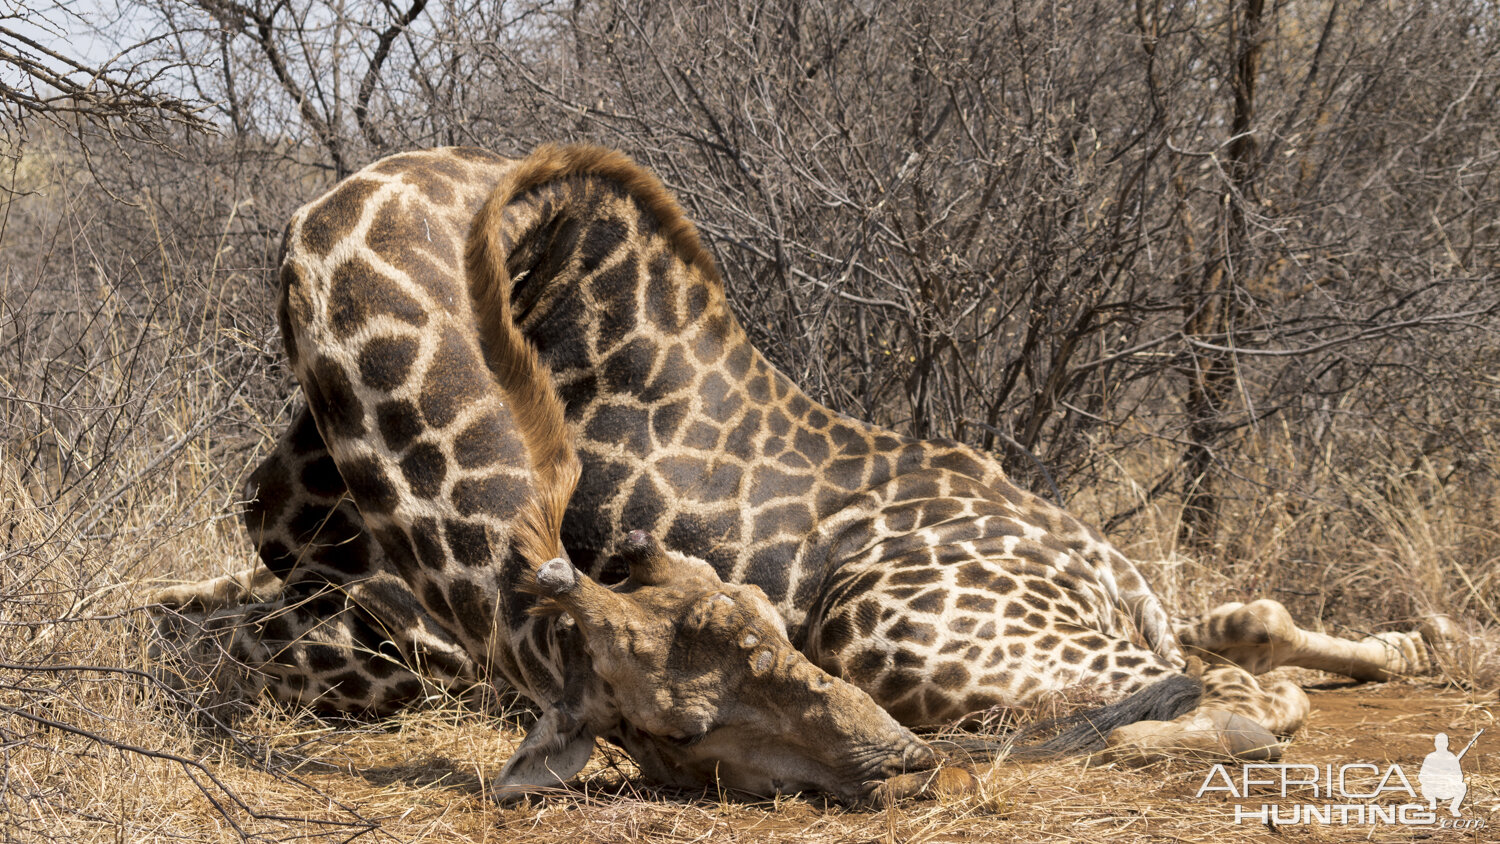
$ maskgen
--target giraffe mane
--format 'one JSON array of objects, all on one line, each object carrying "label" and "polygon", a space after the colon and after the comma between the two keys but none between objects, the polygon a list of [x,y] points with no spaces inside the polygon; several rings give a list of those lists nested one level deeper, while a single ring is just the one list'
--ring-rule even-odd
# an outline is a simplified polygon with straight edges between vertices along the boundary
[{"label": "giraffe mane", "polygon": [[521,556],[534,568],[555,557],[564,556],[560,535],[563,517],[582,471],[566,423],[565,412],[549,370],[541,362],[535,347],[514,322],[510,296],[512,281],[506,264],[502,230],[506,183],[502,181],[480,212],[467,239],[465,255],[466,274],[487,363],[507,400],[516,429],[527,451],[535,489],[520,511],[514,542]]},{"label": "giraffe mane", "polygon": [[[498,183],[480,214],[475,233],[487,229],[491,254],[503,264],[508,251],[496,238],[503,230],[501,218],[507,205],[518,197],[551,182],[581,178],[615,183],[640,204],[657,222],[660,234],[680,258],[703,275],[710,286],[722,290],[722,279],[712,255],[704,246],[697,230],[675,197],[654,174],[617,150],[590,144],[544,144],[516,164]],[[473,294],[486,305],[495,304],[490,297],[500,296],[509,297],[509,283],[491,286]],[[476,245],[471,235],[470,249]]]},{"label": "giraffe mane", "polygon": [[517,427],[530,455],[538,492],[527,503],[518,526],[518,548],[534,567],[562,553],[558,530],[581,469],[567,432],[563,409],[548,370],[541,364],[535,348],[515,325],[511,297],[513,282],[507,263],[515,244],[506,219],[506,208],[519,197],[546,184],[575,177],[616,183],[658,221],[659,231],[679,257],[702,275],[712,288],[722,290],[722,281],[713,259],[678,202],[657,177],[620,152],[599,146],[546,144],[515,165],[500,179],[477,216],[467,240],[465,259],[470,292],[491,369],[511,401]]}]

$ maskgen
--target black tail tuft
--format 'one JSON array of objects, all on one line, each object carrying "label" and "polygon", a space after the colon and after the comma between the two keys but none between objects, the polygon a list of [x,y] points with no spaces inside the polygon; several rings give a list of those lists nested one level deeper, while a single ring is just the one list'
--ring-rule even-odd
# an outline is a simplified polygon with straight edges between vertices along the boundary
[{"label": "black tail tuft", "polygon": [[1176,673],[1115,703],[1028,727],[1017,736],[1018,741],[1031,734],[1055,728],[1063,728],[1059,734],[1039,744],[1015,747],[1010,756],[1023,759],[1047,758],[1092,752],[1103,748],[1109,734],[1118,727],[1144,720],[1169,721],[1192,710],[1202,700],[1203,688],[1198,678]]},{"label": "black tail tuft", "polygon": [[[993,758],[1007,751],[1010,758],[1023,759],[1051,758],[1092,752],[1103,748],[1109,734],[1118,727],[1144,720],[1168,721],[1188,712],[1198,705],[1203,693],[1202,683],[1196,678],[1185,674],[1175,674],[1141,690],[1118,702],[1061,718],[1035,724],[1006,739],[976,735],[945,736],[934,741],[935,746],[950,751],[959,751],[976,760]],[[1028,736],[1054,729],[1062,729],[1054,738],[1032,745],[1020,745]]]}]

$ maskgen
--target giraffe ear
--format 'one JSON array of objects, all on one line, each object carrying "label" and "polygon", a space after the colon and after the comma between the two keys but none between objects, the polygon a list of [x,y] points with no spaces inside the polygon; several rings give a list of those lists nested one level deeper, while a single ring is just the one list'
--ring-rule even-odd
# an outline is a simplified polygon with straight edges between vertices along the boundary
[{"label": "giraffe ear", "polygon": [[505,765],[494,784],[495,797],[503,804],[510,804],[524,799],[529,794],[548,791],[561,786],[586,765],[594,750],[594,733],[583,721],[576,717],[563,705],[555,704],[545,710],[528,732],[521,744]]}]

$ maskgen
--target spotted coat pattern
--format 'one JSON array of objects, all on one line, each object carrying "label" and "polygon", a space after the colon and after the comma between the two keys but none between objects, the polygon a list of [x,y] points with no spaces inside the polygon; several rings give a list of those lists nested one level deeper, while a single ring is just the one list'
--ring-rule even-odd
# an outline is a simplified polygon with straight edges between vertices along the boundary
[{"label": "spotted coat pattern", "polygon": [[[528,166],[531,180],[511,179],[495,235],[515,284],[508,292],[518,323],[557,383],[584,472],[563,524],[563,542],[581,568],[607,579],[627,530],[651,530],[668,548],[706,560],[726,581],[758,585],[784,617],[792,643],[823,668],[862,687],[904,724],[944,723],[988,706],[1025,704],[1050,691],[1084,685],[1118,698],[1183,667],[1183,652],[1161,606],[1135,567],[1096,532],[1059,508],[1010,484],[995,459],[953,441],[910,439],[831,411],[813,401],[754,348],[728,306],[724,284],[675,203],[650,176],[596,149],[548,151],[553,160],[518,163],[476,150],[452,148],[394,156],[368,167],[297,213],[289,230],[281,317],[287,352],[310,404],[253,478],[258,500],[246,518],[265,564],[289,590],[243,618],[244,662],[271,665],[258,641],[289,642],[310,631],[261,622],[305,583],[411,585],[411,595],[326,608],[348,664],[300,656],[297,671],[271,672],[271,692],[291,702],[380,711],[411,697],[411,674],[376,683],[359,663],[393,645],[405,666],[425,661],[449,687],[469,683],[478,671],[465,654],[518,685],[559,686],[557,643],[521,619],[527,607],[494,559],[529,488],[525,452],[488,380],[465,284],[462,247],[476,213],[514,167]],[[502,648],[492,640],[496,629],[517,631]]]}]

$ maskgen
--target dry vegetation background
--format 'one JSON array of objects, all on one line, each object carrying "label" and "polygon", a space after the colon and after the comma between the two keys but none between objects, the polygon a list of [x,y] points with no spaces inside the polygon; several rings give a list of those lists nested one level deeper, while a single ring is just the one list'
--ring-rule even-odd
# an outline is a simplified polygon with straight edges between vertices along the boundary
[{"label": "dry vegetation background", "polygon": [[[754,338],[778,365],[830,406],[920,436],[953,436],[999,454],[1021,482],[1108,528],[1182,615],[1231,599],[1274,596],[1306,623],[1341,632],[1404,626],[1423,613],[1445,611],[1475,631],[1500,625],[1500,12],[1489,0],[1221,0],[1214,2],[958,0],[908,4],[808,0],[536,2],[392,0],[129,0],[117,31],[146,43],[102,65],[63,66],[16,21],[69,21],[70,3],[0,3],[0,401],[0,835],[6,840],[387,838],[414,840],[693,838],[903,839],[1005,827],[1018,835],[1090,836],[1089,820],[1049,811],[1073,777],[1015,793],[1009,780],[960,805],[872,815],[639,799],[609,766],[589,781],[606,794],[519,815],[486,808],[478,796],[517,737],[445,705],[377,727],[320,724],[273,712],[227,739],[197,736],[142,674],[147,583],[220,574],[254,559],[237,523],[242,481],[288,417],[293,389],[271,318],[279,231],[294,207],[385,152],[469,143],[519,156],[543,140],[590,140],[625,149],[677,189],[727,272],[731,299]],[[1489,700],[1500,676],[1482,658],[1449,671],[1465,702]],[[1150,788],[1165,776],[1099,780],[1094,788]],[[1122,840],[1140,832],[1116,812],[1100,816]]]}]

